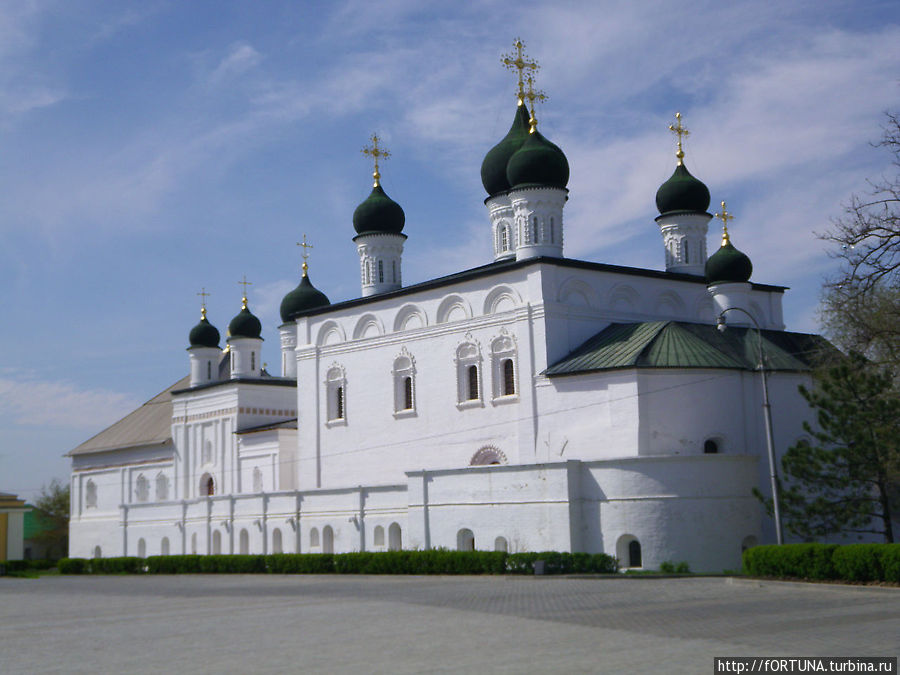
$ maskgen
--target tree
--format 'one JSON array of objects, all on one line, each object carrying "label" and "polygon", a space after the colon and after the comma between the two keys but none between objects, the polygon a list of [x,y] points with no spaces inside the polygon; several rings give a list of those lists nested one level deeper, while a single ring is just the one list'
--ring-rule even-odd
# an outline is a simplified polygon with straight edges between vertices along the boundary
[{"label": "tree", "polygon": [[870,190],[862,197],[853,194],[843,217],[834,221],[832,229],[820,237],[836,246],[831,254],[841,262],[840,271],[824,287],[821,315],[826,331],[843,349],[859,351],[879,363],[900,366],[900,114],[887,112],[881,140],[874,145],[890,152],[895,173],[869,182]]},{"label": "tree", "polygon": [[803,427],[812,440],[799,443],[788,450],[782,460],[784,483],[781,493],[781,506],[788,529],[796,535],[806,538],[819,538],[835,534],[878,534],[889,544],[894,541],[891,517],[895,496],[892,491],[900,471],[900,399],[894,389],[894,373],[879,368],[857,353],[853,353],[842,362],[826,368],[820,373],[814,390],[799,389],[816,414],[816,425],[805,422]]},{"label": "tree", "polygon": [[70,505],[70,486],[54,478],[51,482],[49,488],[43,485],[39,496],[35,501],[35,505],[45,521],[50,523],[50,527],[38,535],[37,539],[47,547],[48,557],[52,557],[55,553],[61,557],[67,554],[68,548],[68,540]]}]

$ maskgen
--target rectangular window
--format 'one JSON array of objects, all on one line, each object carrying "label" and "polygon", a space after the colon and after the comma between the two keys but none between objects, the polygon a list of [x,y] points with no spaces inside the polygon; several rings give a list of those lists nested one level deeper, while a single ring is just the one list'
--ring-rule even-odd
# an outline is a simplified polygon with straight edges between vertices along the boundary
[{"label": "rectangular window", "polygon": [[379,260],[378,263],[378,279],[379,283],[383,283],[384,281],[384,272],[383,261]]}]

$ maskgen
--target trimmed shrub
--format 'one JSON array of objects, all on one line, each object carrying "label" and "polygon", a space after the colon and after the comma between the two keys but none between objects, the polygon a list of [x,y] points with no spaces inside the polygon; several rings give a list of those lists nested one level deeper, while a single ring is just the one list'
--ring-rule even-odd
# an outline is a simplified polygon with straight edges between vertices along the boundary
[{"label": "trimmed shrub", "polygon": [[269,573],[282,574],[323,574],[334,573],[334,554],[281,554],[273,554],[266,556],[265,564]]},{"label": "trimmed shrub", "polygon": [[617,560],[612,556],[601,553],[594,554],[561,552],[528,552],[509,554],[506,560],[506,572],[516,574],[534,574],[534,563],[539,560],[544,561],[544,574],[616,573],[618,569]]},{"label": "trimmed shrub", "polygon": [[757,546],[746,550],[743,555],[743,573],[753,576],[791,577],[817,580],[834,579],[838,578],[832,559],[834,551],[839,547],[835,544],[796,544]]},{"label": "trimmed shrub", "polygon": [[838,578],[853,581],[872,581],[884,579],[881,557],[878,550],[885,546],[881,544],[852,544],[838,547],[834,552],[832,560]]},{"label": "trimmed shrub", "polygon": [[880,560],[882,572],[882,580],[887,581],[900,583],[900,542],[893,544],[885,544],[881,545],[877,552]]},{"label": "trimmed shrub", "polygon": [[60,574],[84,574],[88,572],[88,560],[81,558],[63,558],[58,561],[58,567]]},{"label": "trimmed shrub", "polygon": [[129,574],[142,573],[144,566],[144,559],[137,557],[113,557],[111,558],[104,558],[92,559],[90,563],[91,574]]},{"label": "trimmed shrub", "polygon": [[145,561],[148,574],[154,574],[201,573],[201,558],[206,556],[190,555],[150,556]]}]

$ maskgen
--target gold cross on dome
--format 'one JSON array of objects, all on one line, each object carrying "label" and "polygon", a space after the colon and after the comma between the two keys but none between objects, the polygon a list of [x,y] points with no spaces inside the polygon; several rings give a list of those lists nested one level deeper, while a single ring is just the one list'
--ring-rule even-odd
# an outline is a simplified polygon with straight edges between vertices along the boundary
[{"label": "gold cross on dome", "polygon": [[246,280],[246,275],[242,275],[242,280],[237,283],[243,286],[242,309],[247,309],[247,287],[253,283]]},{"label": "gold cross on dome", "polygon": [[313,245],[307,243],[306,233],[304,233],[302,242],[298,242],[296,246],[302,247],[303,251],[302,255],[303,259],[302,267],[303,271],[303,276],[307,276],[307,272],[308,268],[307,260],[309,256],[308,249],[314,248]]},{"label": "gold cross on dome", "polygon": [[525,44],[520,38],[516,38],[514,45],[516,52],[503,55],[501,61],[508,70],[516,70],[518,80],[517,99],[519,105],[523,105],[525,100],[524,71],[529,69],[532,73],[538,71],[540,67],[536,61],[528,59],[524,53]]},{"label": "gold cross on dome", "polygon": [[534,80],[533,75],[529,73],[526,77],[527,88],[523,96],[529,101],[530,107],[530,117],[529,121],[530,127],[530,133],[534,132],[537,126],[537,121],[535,113],[535,102],[545,103],[549,97],[541,90],[534,90]]},{"label": "gold cross on dome", "polygon": [[675,112],[676,122],[677,123],[668,125],[668,129],[678,137],[676,157],[677,157],[681,165],[684,156],[683,147],[683,139],[689,136],[690,134],[689,130],[682,125],[682,116],[680,112]]},{"label": "gold cross on dome", "polygon": [[374,182],[374,187],[378,187],[380,183],[379,159],[387,159],[392,155],[387,149],[379,148],[379,143],[382,139],[377,136],[374,132],[370,138],[372,145],[364,147],[361,151],[364,155],[374,158],[374,170],[373,174]]},{"label": "gold cross on dome", "polygon": [[722,244],[723,246],[729,243],[729,237],[727,229],[727,224],[729,220],[733,220],[734,216],[727,211],[724,199],[721,203],[722,213],[714,213],[714,217],[723,221],[723,237]]},{"label": "gold cross on dome", "polygon": [[202,287],[201,292],[196,294],[201,297],[201,318],[206,318],[206,298],[211,295],[205,291],[205,287]]}]

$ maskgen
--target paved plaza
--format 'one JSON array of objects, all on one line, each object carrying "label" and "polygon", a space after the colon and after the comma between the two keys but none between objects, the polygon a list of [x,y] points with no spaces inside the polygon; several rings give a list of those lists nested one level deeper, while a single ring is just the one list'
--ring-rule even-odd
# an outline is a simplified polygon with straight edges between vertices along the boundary
[{"label": "paved plaza", "polygon": [[437,577],[186,575],[178,576],[93,576],[28,579],[0,578],[0,673],[397,673],[711,673],[713,656],[896,655],[900,652],[900,589],[767,583],[719,578],[650,579],[634,578]]}]

